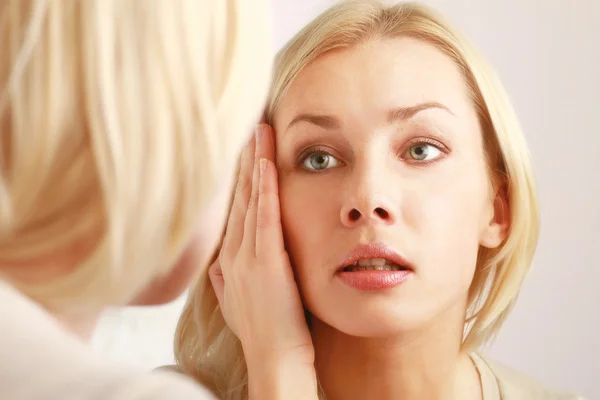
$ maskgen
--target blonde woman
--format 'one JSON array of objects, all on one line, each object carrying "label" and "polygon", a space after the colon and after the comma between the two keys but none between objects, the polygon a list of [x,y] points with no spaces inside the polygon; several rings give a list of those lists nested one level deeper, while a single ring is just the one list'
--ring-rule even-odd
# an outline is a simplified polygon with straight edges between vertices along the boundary
[{"label": "blonde woman", "polygon": [[145,374],[128,367],[109,364],[85,345],[98,316],[106,306],[163,303],[178,297],[196,273],[197,266],[205,264],[217,243],[219,228],[226,219],[226,199],[236,160],[251,127],[259,118],[266,100],[271,67],[267,6],[260,0],[251,1],[175,0],[0,0],[0,294],[0,396],[3,400],[50,399],[207,399],[213,396],[189,379],[167,373]]},{"label": "blonde woman", "polygon": [[511,310],[534,255],[538,234],[538,205],[526,143],[509,100],[495,74],[464,37],[427,6],[409,3],[387,6],[377,2],[360,0],[340,3],[319,16],[292,39],[278,54],[266,117],[273,130],[265,125],[243,153],[238,184],[221,248],[194,290],[179,321],[176,349],[179,370],[208,385],[224,399],[444,399],[476,400],[573,399],[578,397],[548,389],[529,378],[478,355],[478,348],[496,334]]}]

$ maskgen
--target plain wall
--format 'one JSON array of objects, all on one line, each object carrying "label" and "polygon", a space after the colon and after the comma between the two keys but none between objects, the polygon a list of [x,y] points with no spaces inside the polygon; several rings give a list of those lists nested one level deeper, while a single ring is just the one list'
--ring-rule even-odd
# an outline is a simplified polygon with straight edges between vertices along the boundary
[{"label": "plain wall", "polygon": [[[430,0],[425,2],[436,7],[467,33],[496,69],[512,99],[527,137],[534,162],[542,209],[542,230],[534,268],[523,289],[516,308],[488,353],[493,357],[531,375],[552,386],[572,389],[592,399],[600,399],[600,263],[597,255],[600,250],[600,149],[600,0]],[[116,358],[137,361],[149,368],[172,361],[171,346],[174,326],[183,303],[182,299],[168,306],[142,310],[134,309],[109,313],[102,321],[94,339],[95,345]],[[281,45],[306,23],[334,1],[328,0],[274,0],[274,25],[277,46]]]}]

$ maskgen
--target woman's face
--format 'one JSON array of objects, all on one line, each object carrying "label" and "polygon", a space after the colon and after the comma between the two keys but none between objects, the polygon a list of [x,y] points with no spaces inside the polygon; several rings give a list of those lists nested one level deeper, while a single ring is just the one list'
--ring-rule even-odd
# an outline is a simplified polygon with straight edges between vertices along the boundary
[{"label": "woman's face", "polygon": [[501,243],[505,231],[494,211],[495,197],[487,171],[481,128],[463,76],[452,60],[434,47],[418,40],[401,38],[375,41],[353,48],[327,53],[305,68],[290,87],[278,110],[275,121],[283,225],[287,244],[305,304],[313,316],[344,333],[359,336],[385,336],[417,329],[445,314],[464,315],[468,290],[474,274],[479,246],[494,247]]},{"label": "woman's face", "polygon": [[170,272],[165,276],[160,276],[152,281],[129,305],[159,305],[173,301],[185,291],[196,277],[201,266],[207,265],[219,241],[222,230],[227,217],[228,208],[235,175],[231,165],[222,175],[219,187],[215,191],[202,211],[198,228],[194,236]]}]

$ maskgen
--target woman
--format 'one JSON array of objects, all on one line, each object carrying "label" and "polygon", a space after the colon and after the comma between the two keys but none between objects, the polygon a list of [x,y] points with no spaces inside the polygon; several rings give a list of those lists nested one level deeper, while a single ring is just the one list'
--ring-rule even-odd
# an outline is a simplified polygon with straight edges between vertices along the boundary
[{"label": "woman", "polygon": [[86,342],[100,313],[106,306],[166,303],[181,294],[196,273],[197,266],[206,263],[218,241],[218,229],[225,220],[226,209],[216,192],[227,195],[236,159],[248,132],[262,111],[267,94],[271,61],[270,57],[267,7],[260,0],[252,2],[99,0],[67,1],[8,0],[0,2],[0,41],[3,55],[0,64],[0,356],[0,398],[5,399],[209,399],[208,392],[187,379],[167,373],[148,375],[127,367],[113,365],[91,352]]},{"label": "woman", "polygon": [[549,390],[522,375],[478,356],[477,349],[497,332],[511,310],[534,254],[538,233],[538,207],[527,147],[513,110],[499,80],[466,40],[428,7],[410,3],[391,6],[360,0],[337,4],[317,18],[293,38],[278,55],[266,118],[274,133],[265,127],[243,153],[239,178],[222,247],[190,297],[179,323],[175,349],[180,370],[209,386],[225,399],[283,398],[372,399],[573,399],[577,397]]}]

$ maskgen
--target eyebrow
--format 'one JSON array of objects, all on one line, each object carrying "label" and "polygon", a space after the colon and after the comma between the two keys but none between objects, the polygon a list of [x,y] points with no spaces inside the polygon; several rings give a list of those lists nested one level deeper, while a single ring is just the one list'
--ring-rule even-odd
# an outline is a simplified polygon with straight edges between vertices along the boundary
[{"label": "eyebrow", "polygon": [[413,117],[418,113],[425,110],[430,109],[440,109],[445,111],[453,115],[454,114],[449,108],[442,104],[437,102],[426,102],[414,106],[408,107],[401,107],[391,110],[388,115],[388,120],[390,123],[398,121],[404,121],[409,119]]},{"label": "eyebrow", "polygon": [[[437,102],[426,102],[414,106],[394,108],[388,112],[388,122],[391,123],[401,121],[405,121],[413,117],[420,112],[426,110],[435,108],[443,110],[453,115],[455,115],[449,108],[442,104]],[[306,122],[325,129],[338,129],[340,126],[340,122],[336,117],[329,115],[324,115],[305,113],[301,113],[292,119],[285,131],[286,132],[293,126],[300,122]]]}]

